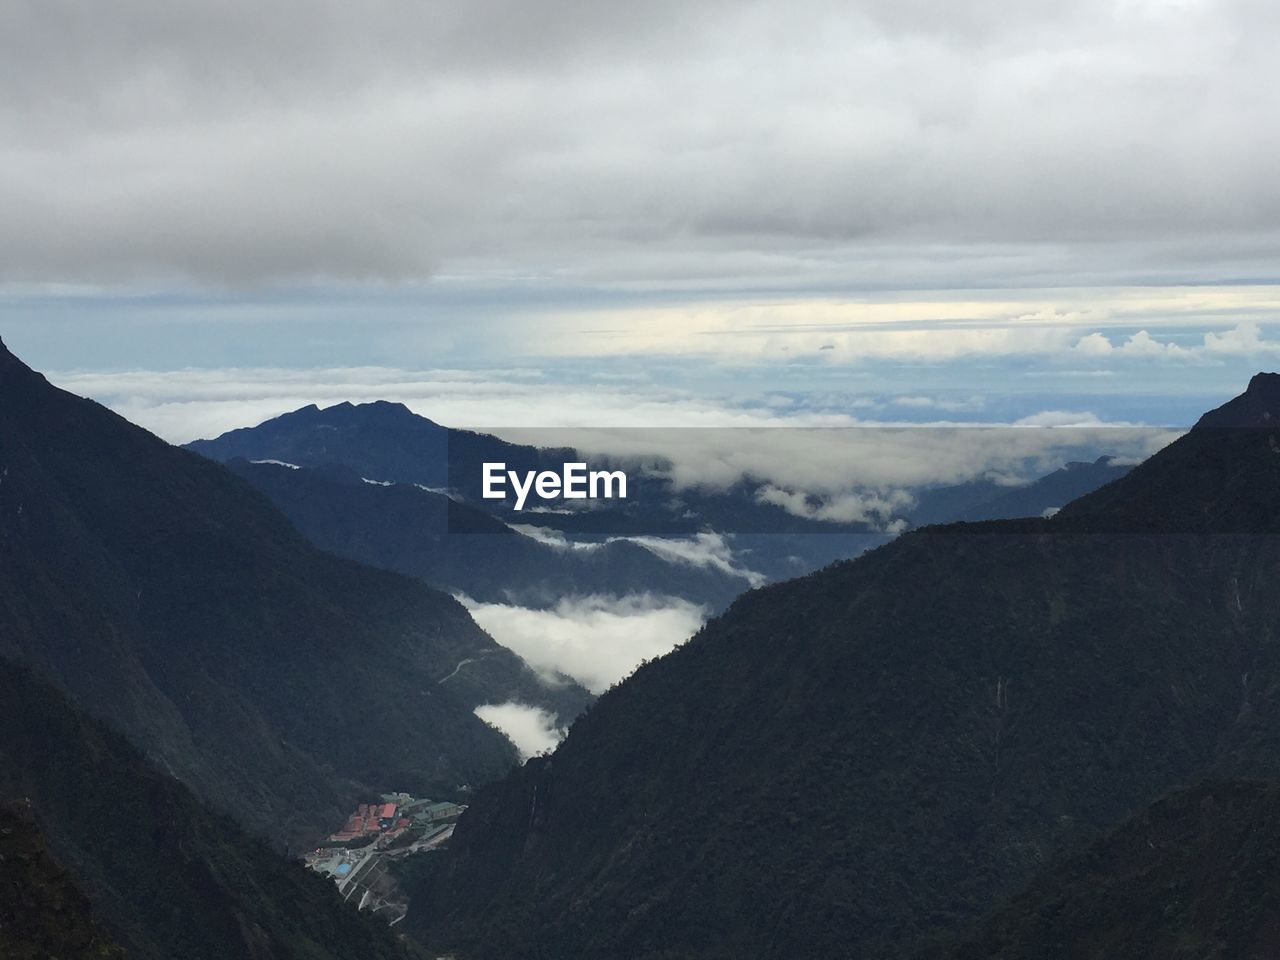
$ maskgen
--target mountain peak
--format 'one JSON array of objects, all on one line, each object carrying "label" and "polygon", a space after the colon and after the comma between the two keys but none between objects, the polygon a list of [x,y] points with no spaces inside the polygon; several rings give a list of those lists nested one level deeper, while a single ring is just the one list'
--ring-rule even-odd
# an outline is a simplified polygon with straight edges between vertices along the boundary
[{"label": "mountain peak", "polygon": [[16,388],[20,383],[45,382],[45,377],[33,370],[7,348],[0,339],[0,387],[9,388]]},{"label": "mountain peak", "polygon": [[1252,377],[1245,392],[1201,417],[1194,428],[1231,428],[1275,426],[1280,423],[1280,373],[1270,372],[1260,372]]},{"label": "mountain peak", "polygon": [[1202,416],[1194,428],[1120,479],[1067,505],[1055,518],[1055,524],[1080,521],[1114,530],[1158,532],[1273,533],[1280,529],[1280,510],[1272,495],[1280,476],[1280,373],[1260,373],[1252,378],[1245,392]]}]

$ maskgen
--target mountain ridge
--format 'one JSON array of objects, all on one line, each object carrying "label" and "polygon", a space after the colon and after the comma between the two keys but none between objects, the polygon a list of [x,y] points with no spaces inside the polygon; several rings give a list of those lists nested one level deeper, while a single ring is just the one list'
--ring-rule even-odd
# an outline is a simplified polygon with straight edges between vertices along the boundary
[{"label": "mountain ridge", "polygon": [[[1280,543],[1269,534],[1280,517],[1268,429],[1183,437],[1137,469],[1051,518],[924,527],[859,558],[803,578],[749,592],[689,642],[604,695],[557,749],[478,793],[446,853],[411,880],[432,908],[405,921],[433,949],[480,957],[673,957],[908,956],[917,942],[971,921],[1037,871],[1043,861],[1082,843],[1177,785],[1208,775],[1280,775],[1280,637]],[[1231,478],[1234,497],[1262,510],[1247,528],[1216,492],[1214,479]],[[1169,526],[1169,510],[1198,522]],[[1144,485],[1160,508],[1141,503]]]},{"label": "mountain ridge", "polygon": [[[361,793],[400,788],[452,797],[459,786],[499,776],[516,758],[510,742],[471,714],[476,703],[544,687],[534,673],[480,630],[457,601],[407,577],[358,565],[317,551],[259,492],[219,464],[169,445],[95,403],[58,390],[5,349],[0,358],[0,653],[28,663],[100,717],[106,718],[210,800],[255,829],[300,843],[333,829]],[[483,650],[490,671],[505,663],[505,672],[485,689],[437,682]],[[346,715],[354,703],[354,714],[377,735],[368,735]]]},{"label": "mountain ridge", "polygon": [[[309,872],[238,828],[226,815],[212,811],[178,781],[156,769],[118,733],[90,717],[32,671],[0,657],[0,758],[0,798],[20,799],[29,819],[27,844],[38,843],[29,830],[38,824],[43,846],[60,866],[43,861],[33,864],[41,881],[35,888],[14,889],[16,864],[5,858],[0,883],[0,948],[10,922],[17,924],[26,946],[73,939],[102,958],[120,956],[100,930],[105,927],[131,960],[221,960],[235,956],[266,960],[405,960],[421,955],[401,942],[378,920],[343,902],[332,881]],[[11,917],[4,901],[10,895],[36,898],[35,909],[51,909],[55,916],[26,912]],[[66,954],[34,951],[31,960]]]}]

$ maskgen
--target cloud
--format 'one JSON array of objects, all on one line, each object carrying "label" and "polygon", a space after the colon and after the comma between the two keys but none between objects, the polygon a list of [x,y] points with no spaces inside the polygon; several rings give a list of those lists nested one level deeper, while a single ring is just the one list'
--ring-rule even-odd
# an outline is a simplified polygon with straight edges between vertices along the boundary
[{"label": "cloud", "polygon": [[292,369],[258,368],[53,372],[49,378],[64,389],[101,400],[120,414],[171,441],[180,443],[252,424],[315,402],[323,407],[343,401],[364,402],[381,399],[403,402],[416,412],[450,426],[482,428],[553,426],[725,426],[759,420],[754,410],[735,410],[712,398],[700,398],[674,387],[623,385],[615,383],[550,383],[537,369],[408,370],[391,367]]},{"label": "cloud", "polygon": [[914,498],[904,490],[889,491],[883,495],[872,493],[845,493],[828,496],[816,496],[805,491],[787,490],[768,484],[758,490],[756,496],[758,501],[779,506],[791,515],[815,520],[842,523],[868,523],[876,528],[896,532],[902,525],[893,523],[893,518],[914,504]]},{"label": "cloud", "polygon": [[[877,406],[862,398],[809,396],[781,405],[758,393],[724,397],[646,383],[562,382],[538,369],[471,371],[363,367],[307,370],[259,369],[99,372],[70,372],[52,375],[56,384],[97,398],[128,418],[175,441],[211,436],[316,402],[399,400],[421,414],[446,425],[488,428],[512,441],[578,448],[593,459],[663,461],[677,489],[725,490],[747,479],[766,486],[766,498],[790,512],[833,519],[875,518],[902,501],[904,489],[966,480],[992,474],[1027,477],[1049,472],[1068,460],[1105,453],[1132,458],[1144,457],[1173,436],[1167,431],[1109,419],[1088,410],[1041,408],[1007,422],[933,420],[928,423],[870,419],[863,414]],[[715,567],[753,582],[753,573],[737,566],[724,543],[706,535],[688,540],[638,540],[670,560]],[[907,406],[906,411],[950,415],[950,410]],[[983,406],[967,393],[963,405]]]},{"label": "cloud", "polygon": [[1259,323],[1248,321],[1238,324],[1235,328],[1218,333],[1210,331],[1204,335],[1204,350],[1213,354],[1256,355],[1275,354],[1280,353],[1280,340],[1263,340]]},{"label": "cloud", "polygon": [[597,695],[632,672],[644,660],[658,658],[689,638],[703,624],[704,609],[677,598],[634,595],[619,598],[598,596],[563,598],[552,608],[546,610],[479,602],[460,596],[476,621],[496,640],[513,651],[545,677],[569,676]]},{"label": "cloud", "polygon": [[1088,274],[1150,277],[1153,271],[1241,276],[1275,261],[1280,190],[1269,166],[1280,136],[1272,119],[1280,106],[1269,8],[1243,0],[1186,3],[956,4],[941,0],[765,3],[465,2],[290,0],[189,5],[150,1],[12,0],[0,14],[0,275],[13,282],[123,284],[171,281],[247,287],[284,281],[567,280],[572,284],[763,285],[823,281],[829,289],[932,277],[1040,276],[1050,286]]},{"label": "cloud", "polygon": [[513,701],[500,704],[484,704],[475,708],[474,713],[483,721],[503,733],[516,747],[523,759],[550,751],[562,740],[567,731],[557,724],[557,716],[540,708]]},{"label": "cloud", "polygon": [[538,542],[562,551],[581,551],[590,552],[600,549],[603,544],[599,542],[589,541],[572,541],[562,532],[545,526],[510,523],[511,529]]},{"label": "cloud", "polygon": [[1103,333],[1093,332],[1079,338],[1074,348],[1077,353],[1100,358],[1121,358],[1128,357],[1203,361],[1215,355],[1259,356],[1280,353],[1280,340],[1265,340],[1259,323],[1249,320],[1222,331],[1210,330],[1204,333],[1202,346],[1183,346],[1174,342],[1159,340],[1144,328],[1129,336],[1120,346],[1116,346]]},{"label": "cloud", "polygon": [[1099,332],[1092,332],[1081,338],[1077,343],[1075,349],[1081,353],[1097,356],[1107,356],[1112,354],[1115,349],[1109,339]]},{"label": "cloud", "polygon": [[736,563],[732,550],[722,535],[714,532],[703,532],[689,538],[668,538],[648,536],[617,538],[634,542],[660,557],[671,562],[718,570],[729,575],[742,578],[752,587],[762,586],[767,579],[764,575],[741,566]]},{"label": "cloud", "polygon": [[[754,418],[741,415],[733,428],[506,430],[510,439],[552,447],[571,446],[590,456],[645,463],[666,472],[677,490],[725,491],[745,481],[761,486],[760,498],[800,517],[878,521],[909,502],[911,489],[933,485],[960,483],[991,474],[1028,479],[1052,471],[1068,460],[1092,459],[1103,452],[1126,457],[1144,457],[1176,437],[1177,431],[1107,420],[1090,411],[1043,410],[1006,424],[938,422],[927,424],[860,420],[851,416],[818,418]],[[655,452],[667,462],[652,464]]]}]

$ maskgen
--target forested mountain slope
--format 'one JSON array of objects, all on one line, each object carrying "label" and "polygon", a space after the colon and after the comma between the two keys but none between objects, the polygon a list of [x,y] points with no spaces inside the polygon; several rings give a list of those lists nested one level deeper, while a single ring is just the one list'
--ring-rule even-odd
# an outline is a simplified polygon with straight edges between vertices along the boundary
[{"label": "forested mountain slope", "polygon": [[1188,960],[1211,957],[1263,960],[1280,952],[1280,783],[1273,781],[1210,781],[1161,799],[1080,853],[1046,871],[961,944],[935,947],[924,955],[931,960],[1147,960],[1153,958]]},{"label": "forested mountain slope", "polygon": [[446,854],[418,884],[424,909],[407,921],[431,946],[477,957],[896,957],[914,953],[921,939],[970,921],[1033,876],[1043,864],[1177,786],[1211,774],[1280,774],[1280,436],[1280,377],[1265,375],[1193,431],[1123,478],[1045,520],[988,522],[922,529],[849,563],[746,595],[690,642],[605,694],[552,757],[533,760],[475,798]]},{"label": "forested mountain slope", "polygon": [[124,952],[101,927],[88,900],[65,871],[49,856],[38,827],[25,803],[18,801],[0,801],[0,955],[9,960],[45,960],[51,956],[66,960],[124,960]]},{"label": "forested mountain slope", "polygon": [[[113,941],[127,947],[129,960],[407,960],[418,955],[393,936],[384,923],[343,902],[333,884],[244,834],[228,817],[212,812],[177,781],[155,770],[120,736],[74,707],[54,688],[25,669],[0,660],[0,801],[23,800],[24,816],[0,816],[0,956],[7,958],[116,958]],[[33,831],[37,820],[56,859],[75,876],[75,884],[49,861]],[[100,932],[97,917],[109,928],[109,937]]]},{"label": "forested mountain slope", "polygon": [[[96,404],[55,389],[0,346],[0,654],[29,663],[92,712],[107,719],[204,797],[256,828],[305,840],[333,827],[362,790],[409,789],[431,795],[500,776],[516,756],[508,741],[471,714],[477,703],[547,695],[534,673],[477,627],[459,603],[419,582],[326,555],[305,540],[263,496],[222,466],[169,445]],[[564,694],[569,717],[585,699],[571,690]],[[486,673],[454,669],[463,661],[483,662]]]},{"label": "forested mountain slope", "polygon": [[472,506],[411,484],[369,484],[349,469],[335,466],[299,469],[235,459],[226,465],[267,495],[304,535],[322,548],[358,561],[415,576],[433,585],[488,602],[513,602],[532,607],[547,606],[563,596],[611,595],[639,592],[682,597],[720,610],[750,585],[746,577],[716,568],[666,561],[641,545],[624,540],[561,547],[521,535],[502,522]]}]

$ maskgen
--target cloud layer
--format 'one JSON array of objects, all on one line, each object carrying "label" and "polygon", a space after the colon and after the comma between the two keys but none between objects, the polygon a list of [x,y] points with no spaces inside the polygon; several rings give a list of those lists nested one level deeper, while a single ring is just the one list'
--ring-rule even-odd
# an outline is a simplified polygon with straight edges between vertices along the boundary
[{"label": "cloud layer", "polygon": [[502,732],[516,747],[523,759],[552,750],[565,735],[566,729],[558,723],[557,716],[537,707],[513,701],[500,704],[485,704],[475,708],[474,713],[486,723]]},{"label": "cloud layer", "polygon": [[643,661],[661,656],[689,638],[703,623],[704,610],[696,605],[674,598],[633,595],[619,598],[597,596],[561,599],[551,610],[537,610],[499,604],[478,603],[462,597],[475,620],[500,643],[508,647],[548,679],[566,674],[597,695],[629,674]]},{"label": "cloud layer", "polygon": [[150,0],[13,0],[0,10],[0,280],[116,284],[173,280],[235,286],[302,280],[530,279],[640,285],[881,284],[997,276],[1047,279],[1187,273],[1254,276],[1280,253],[1280,187],[1270,166],[1280,139],[1275,6],[1254,0],[1091,0],[1070,4],[877,0],[732,3],[417,0],[228,2],[195,6]]}]

